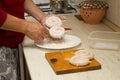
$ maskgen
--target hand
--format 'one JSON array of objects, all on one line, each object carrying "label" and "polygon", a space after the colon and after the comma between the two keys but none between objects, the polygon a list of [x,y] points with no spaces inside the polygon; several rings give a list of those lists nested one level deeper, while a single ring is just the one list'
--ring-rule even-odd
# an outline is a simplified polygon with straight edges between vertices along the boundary
[{"label": "hand", "polygon": [[62,15],[59,15],[52,14],[48,15],[44,18],[41,20],[41,24],[45,26],[46,26],[45,22],[46,18],[52,16],[56,16],[62,20],[66,20],[66,17]]},{"label": "hand", "polygon": [[55,15],[58,17],[62,20],[66,20],[67,18],[65,16],[61,15]]},{"label": "hand", "polygon": [[44,40],[44,38],[47,38],[49,34],[48,29],[40,24],[36,22],[32,22],[28,21],[27,24],[26,28],[25,33],[28,37],[32,39],[36,42],[38,43]]}]

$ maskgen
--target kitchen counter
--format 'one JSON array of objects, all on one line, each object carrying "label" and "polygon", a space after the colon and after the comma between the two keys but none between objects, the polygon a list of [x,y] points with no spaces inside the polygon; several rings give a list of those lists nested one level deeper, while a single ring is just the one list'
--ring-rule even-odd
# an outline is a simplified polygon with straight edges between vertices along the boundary
[{"label": "kitchen counter", "polygon": [[[87,38],[90,32],[95,31],[111,31],[113,30],[106,26],[102,23],[96,25],[92,25],[84,23],[84,22],[79,20],[73,15],[65,15],[67,18],[67,20],[63,22],[63,27],[69,27],[73,29],[68,31],[65,33],[77,36],[81,39],[82,43],[79,45],[70,49],[79,49],[84,48],[82,49],[90,50],[94,53],[95,57],[95,60],[96,58],[98,62],[99,61],[102,67],[101,69],[89,71],[79,72],[66,74],[56,75],[51,67],[47,61],[45,57],[45,53],[48,52],[57,51],[61,51],[59,50],[55,50],[45,49],[38,47],[35,44],[34,46],[34,41],[33,41],[27,37],[25,37],[25,38],[22,44],[23,44],[23,49],[26,62],[31,79],[32,80],[120,80],[120,70],[119,72],[120,66],[120,51],[110,50],[103,50],[93,49],[88,46],[89,42]],[[32,21],[37,21],[31,17],[26,17],[26,19]],[[68,48],[67,50],[69,50]]]}]

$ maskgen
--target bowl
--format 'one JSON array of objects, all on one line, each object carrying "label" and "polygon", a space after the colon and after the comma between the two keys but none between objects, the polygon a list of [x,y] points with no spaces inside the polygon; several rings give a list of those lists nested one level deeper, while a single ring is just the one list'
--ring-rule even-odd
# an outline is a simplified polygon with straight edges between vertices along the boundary
[{"label": "bowl", "polygon": [[90,33],[88,37],[89,42],[89,46],[92,48],[101,49],[108,49],[111,50],[109,49],[114,50],[120,50],[120,32],[116,32],[106,31],[94,31]]}]

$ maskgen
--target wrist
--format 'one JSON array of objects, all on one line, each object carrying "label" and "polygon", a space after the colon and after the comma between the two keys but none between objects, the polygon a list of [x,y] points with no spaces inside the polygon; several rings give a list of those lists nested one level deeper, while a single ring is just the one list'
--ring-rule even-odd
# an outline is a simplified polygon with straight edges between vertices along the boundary
[{"label": "wrist", "polygon": [[46,19],[47,15],[45,14],[41,15],[41,17],[37,20],[41,23]]},{"label": "wrist", "polygon": [[23,21],[22,20],[21,25],[23,25],[21,28],[21,32],[25,34],[26,34],[28,26],[28,21]]}]

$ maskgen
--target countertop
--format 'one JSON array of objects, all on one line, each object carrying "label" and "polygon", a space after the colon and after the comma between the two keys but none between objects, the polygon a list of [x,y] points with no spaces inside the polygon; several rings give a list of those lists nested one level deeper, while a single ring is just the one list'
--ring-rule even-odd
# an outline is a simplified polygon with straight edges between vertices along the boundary
[{"label": "countertop", "polygon": [[[88,39],[88,35],[93,31],[111,31],[113,30],[106,26],[102,23],[96,25],[92,25],[84,23],[81,19],[81,21],[77,19],[74,15],[65,15],[67,18],[67,20],[63,22],[63,27],[69,27],[73,29],[68,31],[65,33],[72,35],[74,35],[80,38],[82,42],[81,44],[73,48],[69,48],[72,49],[79,49],[84,48],[82,49],[90,50],[94,53],[95,57],[100,63],[102,67],[101,69],[89,71],[79,72],[66,74],[56,75],[55,73],[47,61],[45,57],[45,53],[47,52],[58,51],[60,50],[55,50],[45,49],[38,47],[34,44],[34,41],[33,41],[26,36],[22,44],[26,62],[27,64],[28,70],[30,74],[31,80],[120,80],[120,70],[119,72],[120,66],[120,51],[110,50],[102,50],[90,48],[88,45],[89,43]],[[32,21],[37,21],[31,17],[26,17],[26,19]],[[69,50],[68,48],[67,50]]]}]

